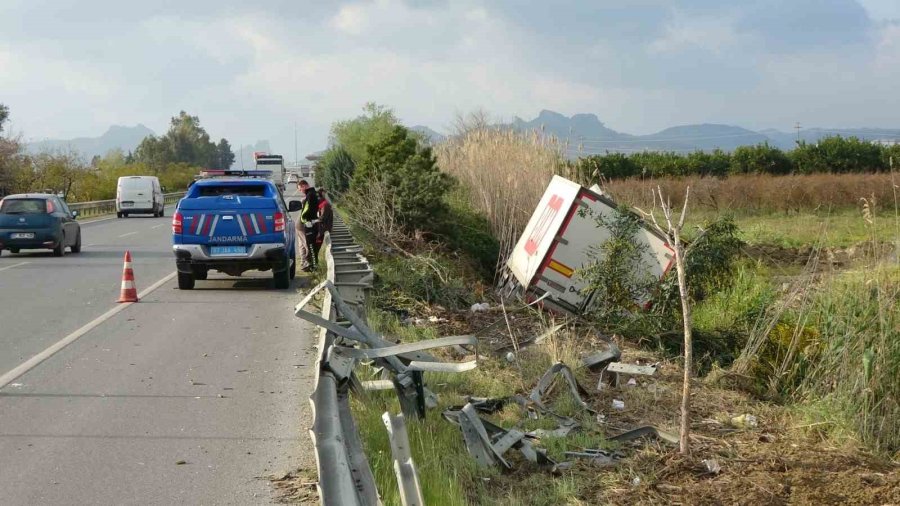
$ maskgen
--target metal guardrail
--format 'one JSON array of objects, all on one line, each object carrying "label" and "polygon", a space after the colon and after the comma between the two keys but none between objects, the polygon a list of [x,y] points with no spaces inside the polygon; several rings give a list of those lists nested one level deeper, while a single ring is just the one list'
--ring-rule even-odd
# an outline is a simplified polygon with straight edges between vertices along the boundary
[{"label": "metal guardrail", "polygon": [[[68,203],[67,205],[71,211],[78,211],[80,217],[90,217],[116,213],[115,205],[116,199],[109,200],[105,200],[74,203]],[[184,196],[186,192],[175,192],[164,194],[165,204],[168,205],[176,203]]]},{"label": "metal guardrail", "polygon": [[[336,335],[323,326],[319,331],[318,352],[316,366],[317,374],[314,392],[310,398],[314,421],[310,433],[315,449],[318,473],[318,489],[321,505],[381,505],[372,472],[360,441],[357,429],[351,415],[349,403],[350,377],[334,373],[339,361],[331,357]],[[349,231],[336,213],[331,234],[326,233],[323,246],[328,273],[327,278],[348,302],[355,304],[360,318],[365,318],[365,285],[356,280],[350,285],[343,285],[344,271],[356,276],[360,271],[371,273],[368,262],[360,255],[345,259],[335,260],[336,253],[356,249]],[[336,319],[337,313],[331,291],[326,290],[322,307],[321,318],[335,325],[341,325]],[[353,267],[347,271],[342,265]],[[347,367],[352,367],[351,360]]]},{"label": "metal guardrail", "polygon": [[[328,271],[326,280],[310,291],[295,308],[295,315],[321,327],[318,346],[316,386],[311,399],[314,422],[310,432],[315,447],[319,477],[319,494],[322,505],[381,505],[374,478],[350,412],[349,395],[373,387],[377,389],[394,388],[403,414],[396,417],[384,412],[383,418],[392,450],[393,465],[403,506],[422,506],[423,496],[410,450],[405,418],[424,418],[426,407],[437,407],[436,395],[425,386],[423,372],[463,372],[476,367],[477,360],[455,363],[443,362],[424,351],[431,348],[478,344],[474,335],[454,336],[397,344],[369,328],[366,322],[366,295],[375,277],[371,267],[340,217],[336,215],[332,232],[325,237],[325,257]],[[381,380],[360,382],[353,372],[357,362],[373,364],[381,371]],[[320,315],[303,309],[320,291],[326,295]]]}]

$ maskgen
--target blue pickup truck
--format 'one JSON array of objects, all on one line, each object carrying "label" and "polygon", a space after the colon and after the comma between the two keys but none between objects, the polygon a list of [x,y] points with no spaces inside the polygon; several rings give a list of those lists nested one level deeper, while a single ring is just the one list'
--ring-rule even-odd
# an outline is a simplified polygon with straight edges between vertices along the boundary
[{"label": "blue pickup truck", "polygon": [[289,213],[300,210],[301,202],[293,201],[286,205],[282,193],[272,180],[262,177],[239,177],[247,173],[226,171],[218,176],[195,181],[178,205],[172,221],[173,241],[179,289],[193,289],[197,280],[205,280],[209,270],[216,270],[232,276],[239,276],[247,270],[272,271],[276,288],[287,289],[296,272],[295,253],[296,241],[295,228]]}]

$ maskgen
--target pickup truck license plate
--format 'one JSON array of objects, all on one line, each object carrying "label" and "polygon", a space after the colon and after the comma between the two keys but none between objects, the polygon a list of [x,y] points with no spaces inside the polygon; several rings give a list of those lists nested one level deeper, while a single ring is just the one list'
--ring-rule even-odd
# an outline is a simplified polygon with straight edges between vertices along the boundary
[{"label": "pickup truck license plate", "polygon": [[11,239],[33,239],[34,237],[34,233],[13,233],[10,235]]},{"label": "pickup truck license plate", "polygon": [[246,254],[246,246],[210,246],[210,256],[235,255]]}]

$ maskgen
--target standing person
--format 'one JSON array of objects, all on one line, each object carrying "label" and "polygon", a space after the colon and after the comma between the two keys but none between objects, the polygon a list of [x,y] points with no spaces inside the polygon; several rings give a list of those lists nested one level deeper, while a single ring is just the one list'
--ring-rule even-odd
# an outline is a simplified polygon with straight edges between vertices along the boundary
[{"label": "standing person", "polygon": [[315,243],[318,232],[318,197],[315,189],[305,179],[301,179],[298,185],[299,189],[304,193],[305,198],[298,223],[298,233],[302,225],[305,239],[305,246],[304,265],[303,270],[308,272],[316,269],[317,259],[317,249]]},{"label": "standing person", "polygon": [[325,233],[331,233],[333,224],[333,210],[331,205],[327,198],[325,189],[321,188],[318,191],[318,197],[319,201],[318,206],[318,217],[319,219],[318,232],[315,249],[317,255],[320,248],[324,240]]}]

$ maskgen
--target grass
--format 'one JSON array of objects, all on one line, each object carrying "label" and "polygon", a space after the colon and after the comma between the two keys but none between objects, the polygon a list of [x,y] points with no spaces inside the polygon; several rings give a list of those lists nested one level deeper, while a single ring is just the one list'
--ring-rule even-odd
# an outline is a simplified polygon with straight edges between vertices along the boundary
[{"label": "grass", "polygon": [[[862,226],[863,218],[860,210],[856,208],[847,208],[830,213],[805,211],[787,215],[782,213],[736,214],[734,220],[740,231],[739,237],[749,245],[771,245],[786,248],[800,249],[817,244],[827,247],[845,248],[858,245],[871,239],[871,232]],[[876,236],[881,241],[891,241],[897,234],[892,212],[880,213],[876,222]],[[702,211],[689,213],[688,226],[692,228],[715,218],[718,213],[709,211]]]}]

